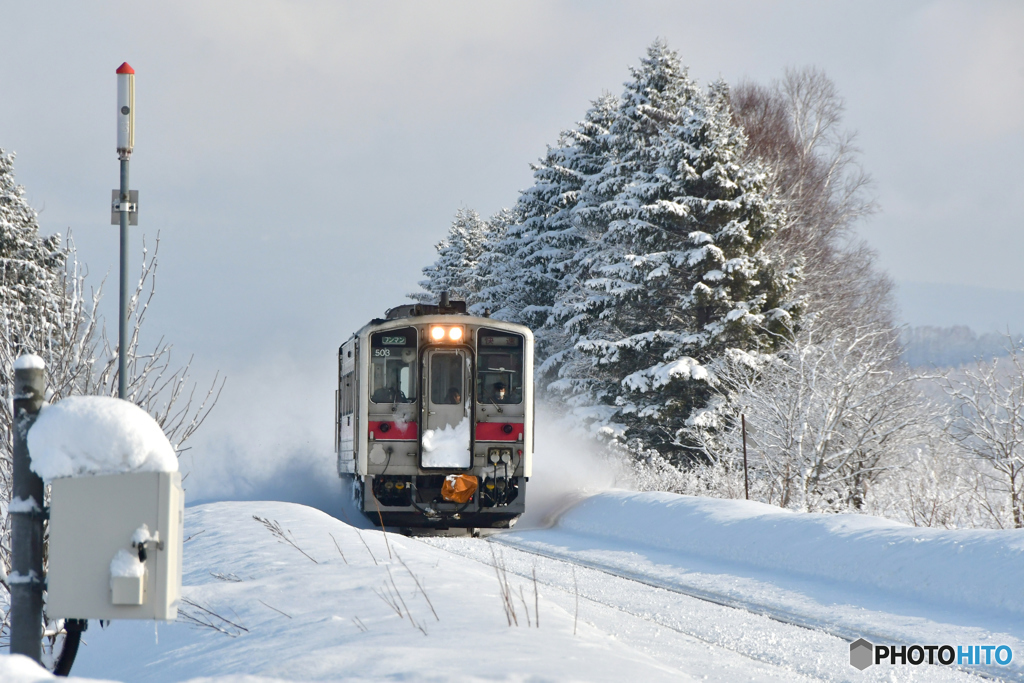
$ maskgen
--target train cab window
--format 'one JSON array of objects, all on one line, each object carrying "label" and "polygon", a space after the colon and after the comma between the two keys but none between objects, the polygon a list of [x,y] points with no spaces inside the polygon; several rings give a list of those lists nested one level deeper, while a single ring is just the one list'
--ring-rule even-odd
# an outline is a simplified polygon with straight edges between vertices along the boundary
[{"label": "train cab window", "polygon": [[463,373],[464,355],[457,353],[435,353],[431,357],[430,374],[431,392],[431,403],[441,405],[456,405],[463,403]]},{"label": "train cab window", "polygon": [[376,333],[371,336],[371,363],[370,374],[371,394],[370,398],[373,403],[410,403],[416,401],[417,377],[417,334],[415,328],[403,328],[398,330]]},{"label": "train cab window", "polygon": [[478,333],[477,382],[477,400],[482,403],[507,404],[521,404],[523,399],[523,357],[524,341],[521,335],[498,330],[480,329]]}]

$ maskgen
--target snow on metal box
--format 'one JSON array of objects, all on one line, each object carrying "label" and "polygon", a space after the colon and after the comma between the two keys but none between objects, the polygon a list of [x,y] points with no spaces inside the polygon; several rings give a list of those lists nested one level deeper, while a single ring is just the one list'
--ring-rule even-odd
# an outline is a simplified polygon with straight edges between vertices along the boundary
[{"label": "snow on metal box", "polygon": [[[181,589],[184,497],[179,472],[141,472],[124,474],[54,479],[52,486],[50,526],[47,612],[52,618],[175,620]],[[121,592],[134,573],[142,576],[142,599],[136,604],[126,604]],[[139,543],[144,544],[145,552],[139,555]],[[145,561],[137,564],[144,555]]]}]

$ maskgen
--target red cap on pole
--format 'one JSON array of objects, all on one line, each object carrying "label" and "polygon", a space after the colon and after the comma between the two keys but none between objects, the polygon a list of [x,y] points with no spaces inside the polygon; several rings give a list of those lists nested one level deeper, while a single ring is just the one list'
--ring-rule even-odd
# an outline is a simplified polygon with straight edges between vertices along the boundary
[{"label": "red cap on pole", "polygon": [[133,68],[125,61],[116,71],[117,74],[134,74],[135,72]]}]

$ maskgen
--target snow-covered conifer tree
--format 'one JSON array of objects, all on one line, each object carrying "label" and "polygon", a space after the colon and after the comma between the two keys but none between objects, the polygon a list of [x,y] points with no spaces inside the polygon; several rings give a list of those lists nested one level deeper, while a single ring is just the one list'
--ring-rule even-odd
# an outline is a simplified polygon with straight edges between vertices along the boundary
[{"label": "snow-covered conifer tree", "polygon": [[609,128],[618,108],[618,99],[605,94],[595,101],[583,120],[574,128],[563,131],[556,146],[548,148],[545,157],[532,165],[535,184],[521,193],[514,210],[515,222],[509,225],[504,238],[494,246],[505,266],[488,293],[497,317],[528,325],[537,333],[538,358],[544,359],[549,351],[558,351],[558,343],[547,337],[560,337],[561,327],[551,324],[550,316],[554,303],[573,278],[571,263],[587,239],[585,219],[589,211],[599,210],[592,196],[582,192],[588,181],[606,165],[611,152]]},{"label": "snow-covered conifer tree", "polygon": [[[69,326],[74,326],[77,321],[67,318],[68,305],[63,274],[67,255],[61,244],[60,235],[40,237],[37,215],[24,198],[24,189],[14,183],[14,153],[9,154],[0,149],[0,384],[0,391],[9,398],[9,392],[13,384],[13,362],[22,353],[36,353],[49,362],[53,343],[65,337]],[[10,491],[10,455],[13,444],[11,405],[5,400],[0,408],[0,489],[5,495],[0,497],[6,500]]]},{"label": "snow-covered conifer tree", "polygon": [[418,283],[426,291],[411,295],[416,300],[427,302],[436,301],[442,291],[447,291],[452,298],[472,301],[479,290],[476,272],[490,228],[474,209],[460,208],[456,213],[447,236],[435,246],[438,254],[437,261],[422,270],[427,279]]},{"label": "snow-covered conifer tree", "polygon": [[44,238],[39,235],[37,215],[24,198],[24,189],[14,183],[14,154],[7,154],[0,148],[0,304],[4,312],[6,342],[20,351],[34,351],[41,341],[52,335],[54,327],[62,324],[56,302],[64,297],[62,275],[67,254],[61,247],[60,234]]},{"label": "snow-covered conifer tree", "polygon": [[590,178],[582,193],[604,198],[597,219],[603,229],[574,259],[577,280],[555,304],[556,315],[571,333],[575,346],[548,365],[557,365],[559,379],[549,387],[568,396],[578,415],[592,419],[594,426],[674,457],[682,456],[689,446],[684,431],[686,419],[709,400],[708,366],[728,348],[771,349],[776,345],[796,309],[786,297],[794,277],[761,250],[780,224],[782,210],[767,189],[764,168],[742,160],[745,137],[732,122],[725,84],[716,84],[705,93],[690,79],[673,51],[656,41],[628,84],[610,132],[614,149],[601,172]]}]

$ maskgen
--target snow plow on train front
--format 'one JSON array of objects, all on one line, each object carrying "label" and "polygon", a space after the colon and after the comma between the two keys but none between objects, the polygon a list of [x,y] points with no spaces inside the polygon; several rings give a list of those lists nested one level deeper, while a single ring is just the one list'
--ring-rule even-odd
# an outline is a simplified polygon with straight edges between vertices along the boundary
[{"label": "snow plow on train front", "polygon": [[524,326],[468,315],[465,303],[442,296],[439,304],[411,304],[389,309],[384,319],[374,319],[340,346],[335,438],[339,476],[352,479],[355,501],[373,524],[409,528],[510,528],[525,510],[526,486],[532,471],[534,407],[533,400],[533,334]]}]

